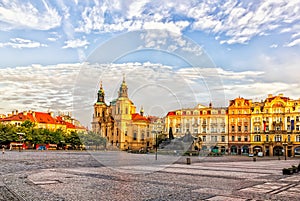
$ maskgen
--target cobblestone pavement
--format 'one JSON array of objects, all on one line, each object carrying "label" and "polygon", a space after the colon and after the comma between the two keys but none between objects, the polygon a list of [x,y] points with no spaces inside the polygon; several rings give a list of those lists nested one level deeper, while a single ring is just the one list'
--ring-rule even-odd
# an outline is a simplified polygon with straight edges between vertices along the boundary
[{"label": "cobblestone pavement", "polygon": [[7,152],[2,155],[0,166],[1,173],[0,188],[0,200],[26,200],[30,201],[41,200],[59,200],[64,201],[75,200],[147,200],[151,201],[166,200],[207,200],[211,201],[224,200],[248,201],[253,200],[300,200],[300,173],[287,176],[282,174],[282,168],[300,164],[300,158],[281,160],[274,158],[257,158],[255,163],[252,158],[237,156],[228,156],[212,158],[208,157],[191,157],[191,165],[186,164],[186,157],[163,156],[159,155],[156,161],[154,155],[146,155],[111,152],[75,152],[46,151],[42,152]]}]

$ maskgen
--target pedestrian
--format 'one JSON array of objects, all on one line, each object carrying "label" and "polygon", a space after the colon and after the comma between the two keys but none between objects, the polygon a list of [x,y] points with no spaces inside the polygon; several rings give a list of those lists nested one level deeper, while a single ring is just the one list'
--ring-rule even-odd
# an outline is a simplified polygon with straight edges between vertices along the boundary
[{"label": "pedestrian", "polygon": [[5,152],[5,147],[3,145],[2,149],[2,153],[4,156]]}]

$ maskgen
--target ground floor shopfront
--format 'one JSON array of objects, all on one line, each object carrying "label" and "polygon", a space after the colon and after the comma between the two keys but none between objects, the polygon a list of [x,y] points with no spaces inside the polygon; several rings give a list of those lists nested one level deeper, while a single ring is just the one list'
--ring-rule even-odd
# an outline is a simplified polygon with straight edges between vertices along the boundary
[{"label": "ground floor shopfront", "polygon": [[251,144],[251,149],[252,153],[256,154],[254,153],[262,152],[264,156],[283,156],[292,157],[300,155],[300,144],[295,144],[291,142],[265,142],[265,143],[258,144],[260,143]]},{"label": "ground floor shopfront", "polygon": [[250,152],[250,143],[231,143],[233,144],[229,144],[229,154],[232,155],[248,155]]},{"label": "ground floor shopfront", "polygon": [[257,155],[262,153],[263,156],[284,156],[291,157],[300,156],[300,144],[287,143],[281,142],[258,143],[257,143],[256,141],[256,143],[246,144],[230,144],[229,147],[229,154],[232,155],[246,155],[250,154]]},{"label": "ground floor shopfront", "polygon": [[228,144],[226,143],[217,143],[213,144],[207,143],[203,143],[200,148],[200,150],[205,151],[207,151],[215,153],[227,154],[228,152]]}]

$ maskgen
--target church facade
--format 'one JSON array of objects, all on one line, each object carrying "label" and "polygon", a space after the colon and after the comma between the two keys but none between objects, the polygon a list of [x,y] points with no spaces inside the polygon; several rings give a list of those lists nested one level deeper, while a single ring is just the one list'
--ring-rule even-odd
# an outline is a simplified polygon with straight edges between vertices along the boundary
[{"label": "church facade", "polygon": [[144,112],[142,108],[139,114],[136,111],[136,107],[132,101],[128,97],[128,88],[126,82],[124,77],[118,92],[118,97],[107,105],[105,101],[105,93],[101,82],[97,95],[97,100],[94,106],[94,111],[92,125],[92,130],[96,133],[107,139],[107,149],[112,150],[145,150],[153,148],[153,131],[151,131],[151,118],[144,116]]}]

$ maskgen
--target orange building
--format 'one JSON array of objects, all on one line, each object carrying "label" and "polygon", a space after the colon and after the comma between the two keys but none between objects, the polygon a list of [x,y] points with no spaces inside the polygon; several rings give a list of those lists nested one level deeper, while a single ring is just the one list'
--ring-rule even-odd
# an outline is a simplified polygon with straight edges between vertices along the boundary
[{"label": "orange building", "polygon": [[236,155],[234,154],[242,155],[240,154],[248,155],[250,151],[251,142],[250,141],[250,134],[251,130],[250,126],[251,116],[250,109],[251,111],[251,100],[245,99],[240,97],[230,101],[228,109],[228,138],[229,154]]}]

